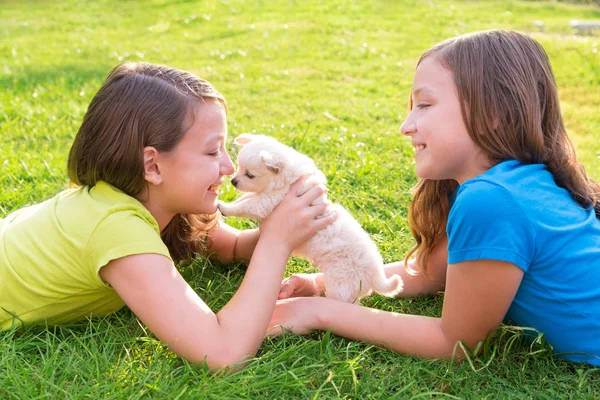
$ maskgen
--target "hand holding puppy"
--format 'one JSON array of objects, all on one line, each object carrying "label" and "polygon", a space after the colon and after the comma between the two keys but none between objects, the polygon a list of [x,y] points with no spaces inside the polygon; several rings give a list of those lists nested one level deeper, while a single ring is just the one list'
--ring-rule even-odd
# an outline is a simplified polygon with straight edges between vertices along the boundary
[{"label": "hand holding puppy", "polygon": [[306,258],[323,273],[323,285],[326,296],[346,302],[355,302],[375,291],[386,296],[394,296],[402,290],[402,280],[398,275],[387,278],[383,270],[383,260],[376,245],[360,225],[341,204],[332,204],[327,200],[325,187],[326,177],[309,157],[267,136],[246,134],[241,134],[233,141],[243,147],[238,154],[238,169],[231,182],[239,192],[245,193],[242,200],[231,203],[220,203],[219,208],[224,216],[237,216],[261,221],[261,241],[264,237],[296,255]]},{"label": "hand holding puppy", "polygon": [[271,214],[265,219],[260,221],[260,226],[261,236],[267,238],[271,238],[276,242],[286,247],[290,253],[295,249],[299,247],[317,232],[332,223],[337,217],[337,213],[332,213],[320,219],[330,202],[312,205],[314,201],[322,196],[326,191],[325,185],[316,185],[300,196],[297,196],[303,184],[307,177],[306,176],[299,179],[291,186],[289,191],[280,203],[276,206]]}]

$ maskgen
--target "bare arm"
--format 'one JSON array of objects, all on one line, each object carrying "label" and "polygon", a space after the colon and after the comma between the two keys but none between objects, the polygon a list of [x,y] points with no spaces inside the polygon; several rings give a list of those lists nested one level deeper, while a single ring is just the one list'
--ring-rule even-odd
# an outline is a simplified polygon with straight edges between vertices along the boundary
[{"label": "bare arm", "polygon": [[[388,277],[396,274],[401,276],[404,282],[404,288],[398,297],[410,297],[427,294],[435,294],[443,290],[446,280],[447,259],[448,255],[447,248],[447,238],[445,238],[436,245],[428,259],[427,272],[426,277],[415,264],[415,259],[408,260],[410,269],[418,272],[415,274],[409,274],[404,265],[404,261],[399,261],[385,265],[385,272]],[[279,299],[292,297],[313,296],[320,295],[324,290],[324,279],[321,273],[313,274],[296,274],[286,279],[282,282]]]},{"label": "bare arm", "polygon": [[210,368],[218,368],[243,362],[255,354],[263,338],[274,308],[283,272],[292,249],[298,246],[319,230],[331,223],[336,217],[315,218],[323,213],[326,206],[310,206],[324,191],[324,187],[316,187],[301,197],[291,193],[261,225],[262,234],[257,244],[242,284],[231,300],[216,314],[203,302],[181,276],[170,260],[164,256],[153,254],[134,255],[111,261],[100,270],[101,277],[113,287],[129,307],[154,334],[177,354],[195,363],[207,363]]},{"label": "bare arm", "polygon": [[[293,298],[279,301],[272,320],[273,333],[277,333],[279,324],[302,335],[315,329],[325,330],[332,329],[335,334],[351,339],[365,341],[389,348],[399,353],[428,358],[451,357],[456,341],[463,340],[473,348],[479,341],[484,340],[489,333],[500,325],[515,295],[523,276],[523,271],[512,264],[498,261],[480,260],[460,263],[448,266],[444,304],[441,318],[430,317],[384,312],[320,297]],[[459,350],[456,355],[461,356],[463,352]]]},{"label": "bare arm", "polygon": [[206,253],[213,254],[221,261],[225,263],[229,263],[236,261],[249,262],[259,239],[259,229],[250,229],[241,231],[230,226],[221,220],[216,227],[209,232],[209,239],[211,244]]},{"label": "bare arm", "polygon": [[404,282],[404,288],[398,297],[413,297],[418,295],[435,294],[445,289],[448,253],[447,249],[448,241],[445,236],[434,248],[432,252],[429,256],[426,268],[427,274],[426,276],[416,264],[416,260],[412,259],[408,261],[409,269],[415,273],[409,273],[405,267],[404,261],[401,261],[388,264],[385,267],[386,276],[391,276],[395,274],[400,275]]},{"label": "bare arm", "polygon": [[176,354],[195,363],[207,363],[212,369],[233,365],[254,355],[262,340],[271,315],[277,293],[277,286],[282,276],[288,256],[285,251],[266,241],[257,245],[256,254],[247,271],[242,285],[227,305],[217,315],[207,306],[181,276],[170,260],[162,256],[150,254],[130,256],[113,261],[101,269],[101,277],[113,287],[129,307],[152,332]]}]

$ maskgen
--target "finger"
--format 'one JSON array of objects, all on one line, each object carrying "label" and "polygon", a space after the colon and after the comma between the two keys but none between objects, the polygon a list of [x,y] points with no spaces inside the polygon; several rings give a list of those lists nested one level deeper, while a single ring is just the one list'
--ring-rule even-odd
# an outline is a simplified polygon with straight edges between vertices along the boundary
[{"label": "finger", "polygon": [[306,205],[310,205],[316,200],[322,196],[327,192],[327,188],[323,185],[319,184],[314,186],[301,196],[302,199]]},{"label": "finger", "polygon": [[302,285],[302,280],[295,275],[292,275],[284,280],[281,287],[279,296],[279,300],[289,298],[294,295],[298,287]]},{"label": "finger", "polygon": [[336,211],[335,213],[335,211],[330,214],[324,217],[319,218],[319,217],[316,218],[314,227],[318,230],[320,230],[328,226],[336,220],[338,216]]},{"label": "finger", "polygon": [[292,286],[287,279],[282,285],[279,292],[278,299],[284,299],[288,298],[292,295],[293,291],[293,287]]},{"label": "finger", "polygon": [[307,215],[309,218],[316,219],[320,217],[327,209],[331,204],[332,203],[321,203],[323,204],[319,204],[311,206],[307,211]]},{"label": "finger", "polygon": [[290,289],[286,288],[285,288],[280,291],[280,292],[277,299],[280,300],[289,298],[291,296],[292,292]]},{"label": "finger", "polygon": [[282,329],[281,325],[275,325],[267,329],[266,336],[272,337],[270,336],[276,336],[281,334],[282,333]]},{"label": "finger", "polygon": [[[324,205],[329,206],[333,204],[333,203],[330,199],[326,198],[325,198],[322,203],[319,204],[326,204]],[[327,189],[326,190],[327,192]]]},{"label": "finger", "polygon": [[310,177],[310,173],[301,177],[297,180],[291,185],[289,190],[288,195],[293,196],[298,196],[298,193],[303,183]]}]

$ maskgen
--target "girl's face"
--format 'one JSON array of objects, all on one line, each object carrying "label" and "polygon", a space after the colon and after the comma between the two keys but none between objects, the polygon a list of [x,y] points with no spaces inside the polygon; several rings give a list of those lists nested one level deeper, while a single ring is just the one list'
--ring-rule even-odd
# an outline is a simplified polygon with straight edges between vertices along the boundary
[{"label": "girl's face", "polygon": [[413,107],[400,129],[403,134],[409,136],[415,149],[416,174],[418,178],[437,180],[450,179],[457,180],[459,184],[482,173],[486,170],[483,153],[472,140],[468,132],[462,117],[460,104],[454,81],[453,74],[439,62],[435,56],[429,56],[422,61],[417,68],[412,87],[412,95]]},{"label": "girl's face", "polygon": [[161,162],[159,163],[160,173],[163,179],[161,194],[163,211],[167,214],[187,213],[192,214],[211,214],[216,212],[218,191],[223,181],[224,176],[234,174],[234,166],[225,148],[225,143],[227,136],[227,126],[225,110],[217,100],[207,99],[196,108],[194,122],[182,139],[172,151],[160,153]]}]

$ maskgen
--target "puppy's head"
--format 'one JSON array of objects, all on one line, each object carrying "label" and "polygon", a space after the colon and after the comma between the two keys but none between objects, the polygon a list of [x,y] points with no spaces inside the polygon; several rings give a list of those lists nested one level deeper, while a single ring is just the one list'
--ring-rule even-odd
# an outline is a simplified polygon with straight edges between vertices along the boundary
[{"label": "puppy's head", "polygon": [[238,169],[231,182],[239,192],[246,192],[263,193],[287,188],[301,176],[311,172],[307,169],[316,169],[311,159],[286,146],[272,138],[261,135],[242,134],[235,138],[234,143],[243,146],[239,152],[237,160]]}]

